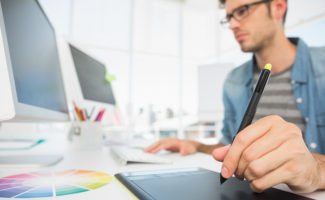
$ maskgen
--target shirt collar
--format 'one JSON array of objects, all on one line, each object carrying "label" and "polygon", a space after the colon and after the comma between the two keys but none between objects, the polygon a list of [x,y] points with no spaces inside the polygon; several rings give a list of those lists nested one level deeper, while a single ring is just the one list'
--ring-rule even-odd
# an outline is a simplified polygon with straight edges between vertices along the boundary
[{"label": "shirt collar", "polygon": [[252,84],[253,78],[253,73],[255,60],[255,56],[253,54],[253,58],[249,61],[249,67],[245,67],[244,75],[245,74],[247,75],[245,76],[241,76],[242,80],[237,80],[241,83],[243,83],[247,86],[249,86],[251,82]]},{"label": "shirt collar", "polygon": [[[297,49],[296,56],[294,64],[292,68],[291,77],[291,79],[296,81],[297,82],[307,82],[307,75],[308,77],[307,71],[307,67],[305,66],[310,66],[311,61],[310,56],[309,49],[305,42],[302,39],[298,38],[288,38],[293,44],[297,45]],[[253,56],[249,63],[249,68],[246,69],[246,72],[247,76],[243,76],[243,83],[247,84],[248,85],[252,82],[254,65],[256,61],[254,56]]]},{"label": "shirt collar", "polygon": [[299,82],[303,83],[307,82],[308,76],[308,68],[311,64],[311,59],[309,49],[307,45],[302,39],[296,38],[289,38],[289,39],[292,43],[297,45],[297,49],[295,61],[292,70],[291,75],[291,79],[297,81],[295,82]]}]

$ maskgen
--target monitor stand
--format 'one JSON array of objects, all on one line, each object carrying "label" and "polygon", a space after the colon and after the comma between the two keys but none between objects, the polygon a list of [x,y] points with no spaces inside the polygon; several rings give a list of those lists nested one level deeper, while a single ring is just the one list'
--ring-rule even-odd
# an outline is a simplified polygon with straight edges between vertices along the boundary
[{"label": "monitor stand", "polygon": [[[59,154],[54,154],[48,155],[44,154],[40,155],[28,154],[20,154],[17,152],[19,154],[7,155],[0,154],[0,168],[5,167],[12,168],[12,167],[16,168],[37,167],[44,167],[53,165],[59,162],[63,159],[63,156]],[[38,140],[18,139],[0,139],[0,152],[3,151],[12,151],[23,150],[25,151],[45,141],[43,140]],[[4,132],[2,129],[3,127],[1,121],[0,123],[0,134]]]}]

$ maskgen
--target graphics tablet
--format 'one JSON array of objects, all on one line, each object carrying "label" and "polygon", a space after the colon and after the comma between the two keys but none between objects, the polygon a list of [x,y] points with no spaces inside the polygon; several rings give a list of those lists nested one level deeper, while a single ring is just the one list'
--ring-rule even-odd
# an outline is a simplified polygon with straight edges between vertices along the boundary
[{"label": "graphics tablet", "polygon": [[137,197],[142,200],[238,200],[236,199],[245,200],[294,200],[306,200],[311,198],[305,197],[273,188],[266,190],[262,193],[255,193],[250,189],[249,182],[245,181],[241,181],[235,178],[230,178],[228,181],[221,185],[219,181],[220,173],[200,168],[187,168],[183,169],[177,169],[153,171],[137,172],[129,172],[116,174],[115,177],[133,193]]}]

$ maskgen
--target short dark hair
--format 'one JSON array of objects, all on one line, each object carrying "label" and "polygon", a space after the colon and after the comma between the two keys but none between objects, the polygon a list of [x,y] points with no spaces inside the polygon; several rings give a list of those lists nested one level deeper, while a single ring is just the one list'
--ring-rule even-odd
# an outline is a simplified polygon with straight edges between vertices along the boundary
[{"label": "short dark hair", "polygon": [[[224,8],[226,1],[227,0],[219,0],[219,6],[220,8]],[[288,9],[288,6],[284,14],[283,19],[283,25],[285,22]],[[287,0],[286,0],[287,4],[288,4]],[[269,7],[269,4],[268,5]]]}]

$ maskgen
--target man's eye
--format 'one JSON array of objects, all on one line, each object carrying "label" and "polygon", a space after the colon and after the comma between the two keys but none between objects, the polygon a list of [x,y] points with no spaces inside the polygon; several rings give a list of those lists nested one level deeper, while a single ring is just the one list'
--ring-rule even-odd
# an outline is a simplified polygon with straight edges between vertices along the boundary
[{"label": "man's eye", "polygon": [[244,8],[240,8],[242,9],[237,10],[237,15],[240,16],[245,14],[246,13],[246,9]]}]

